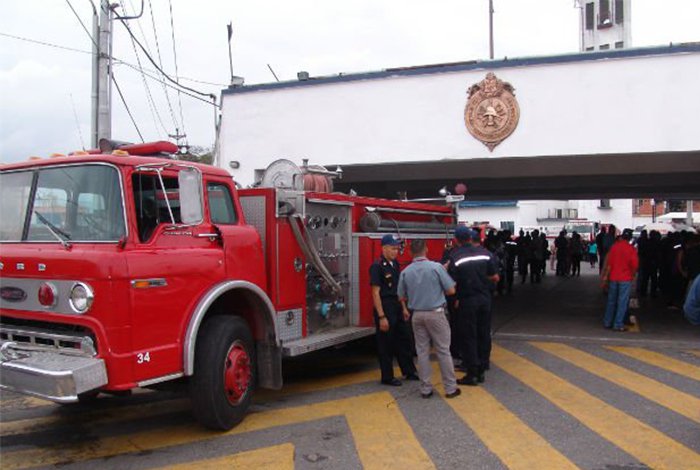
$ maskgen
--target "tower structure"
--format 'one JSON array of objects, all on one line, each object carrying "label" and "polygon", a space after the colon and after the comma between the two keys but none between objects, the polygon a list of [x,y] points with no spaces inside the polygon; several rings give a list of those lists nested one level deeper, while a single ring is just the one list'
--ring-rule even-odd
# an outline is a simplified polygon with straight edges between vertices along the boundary
[{"label": "tower structure", "polygon": [[580,41],[580,52],[588,52],[618,48],[626,48],[631,47],[631,0],[576,0],[581,12],[580,26],[581,30]]}]

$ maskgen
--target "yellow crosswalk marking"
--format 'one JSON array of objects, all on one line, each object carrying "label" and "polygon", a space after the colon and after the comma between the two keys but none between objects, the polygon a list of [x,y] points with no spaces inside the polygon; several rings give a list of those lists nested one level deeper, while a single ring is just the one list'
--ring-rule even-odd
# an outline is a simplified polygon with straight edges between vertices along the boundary
[{"label": "yellow crosswalk marking", "polygon": [[609,346],[606,348],[635,359],[673,372],[690,378],[696,380],[700,381],[700,367],[688,363],[656,352],[640,348],[628,347]]},{"label": "yellow crosswalk marking", "polygon": [[[152,403],[127,405],[106,410],[97,408],[87,410],[81,414],[61,415],[55,415],[9,421],[0,423],[0,436],[7,436],[39,431],[47,429],[52,426],[80,422],[83,428],[98,428],[108,423],[121,422],[139,418],[150,417],[182,411],[190,407],[188,399],[168,399]],[[356,372],[320,379],[307,379],[287,385],[281,391],[261,390],[257,391],[254,399],[255,403],[274,400],[289,395],[315,392],[372,381],[379,381],[380,373],[378,369]],[[56,405],[51,402],[33,398],[19,396],[8,400],[19,400],[14,403],[8,403],[7,409],[27,409],[25,399],[35,400],[46,405]],[[399,374],[398,368],[394,373]]]},{"label": "yellow crosswalk marking", "polygon": [[652,468],[665,469],[700,469],[700,454],[697,453],[646,424],[628,415],[541,367],[501,347],[494,345],[492,357],[494,363],[509,374],[526,384],[559,408],[571,415],[593,431]]},{"label": "yellow crosswalk marking", "polygon": [[205,470],[218,470],[223,468],[293,470],[294,468],[294,445],[287,443],[283,444],[239,453],[218,458],[196,461],[178,465],[162,467],[169,470],[186,470],[190,469]]},{"label": "yellow crosswalk marking", "polygon": [[[506,408],[482,387],[462,387],[462,396],[445,401],[474,432],[489,449],[511,470],[521,469],[526,470],[537,468],[576,469],[575,465],[553,447],[542,437]],[[440,382],[439,368],[434,364],[433,383]],[[444,389],[441,384],[438,388],[440,393],[444,394]]]},{"label": "yellow crosswalk marking", "polygon": [[392,395],[387,392],[381,392],[361,396],[302,406],[249,414],[242,423],[228,433],[214,434],[201,428],[195,424],[171,427],[121,436],[109,437],[76,445],[3,452],[3,469],[23,468],[44,465],[53,465],[63,462],[76,462],[134,452],[139,452],[201,441],[225,435],[234,435],[274,427],[337,416],[345,416],[355,439],[356,448],[364,468],[435,468],[431,460],[419,443],[413,431],[396,404]]},{"label": "yellow crosswalk marking", "polygon": [[700,399],[675,389],[657,381],[609,362],[590,354],[560,343],[531,342],[531,344],[540,349],[554,355],[595,375],[627,389],[699,423],[700,423]]},{"label": "yellow crosswalk marking", "polygon": [[10,410],[34,408],[48,406],[58,406],[56,403],[31,396],[21,395],[8,398],[5,397],[5,393],[3,393],[3,397],[0,401],[0,411],[6,412]]},{"label": "yellow crosswalk marking", "polygon": [[132,420],[141,419],[187,410],[191,406],[188,399],[176,399],[174,400],[165,400],[149,403],[123,406],[107,409],[94,409],[79,413],[64,415],[52,415],[4,422],[0,422],[0,436],[18,435],[45,430],[53,426],[80,423],[81,429],[98,429],[109,423],[123,422]]}]

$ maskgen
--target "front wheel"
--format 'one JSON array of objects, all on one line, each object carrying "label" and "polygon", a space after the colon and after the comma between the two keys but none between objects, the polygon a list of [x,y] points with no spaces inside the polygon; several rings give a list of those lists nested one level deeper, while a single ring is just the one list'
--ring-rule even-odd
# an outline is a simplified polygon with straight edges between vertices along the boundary
[{"label": "front wheel", "polygon": [[255,382],[255,361],[252,335],[245,321],[239,317],[217,316],[206,321],[199,332],[195,352],[195,364],[194,374],[190,381],[190,394],[194,414],[197,420],[206,427],[217,430],[229,430],[242,420],[251,401]]}]

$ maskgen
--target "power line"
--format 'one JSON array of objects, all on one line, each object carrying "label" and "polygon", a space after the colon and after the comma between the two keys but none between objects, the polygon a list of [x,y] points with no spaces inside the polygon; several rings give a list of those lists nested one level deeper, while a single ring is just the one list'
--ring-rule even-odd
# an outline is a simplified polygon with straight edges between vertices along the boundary
[{"label": "power line", "polygon": [[[0,36],[6,37],[35,44],[68,51],[85,54],[94,55],[94,52],[70,47],[40,40],[0,32]],[[229,86],[226,84],[206,81],[182,76],[179,79],[203,84],[221,87],[223,88]],[[128,64],[136,67],[134,65],[112,56],[112,61],[117,61],[123,64]],[[160,73],[158,72],[144,68],[143,70],[150,73]]]},{"label": "power line", "polygon": [[210,98],[215,95],[205,93],[184,85],[183,85],[168,75],[155,61],[140,42],[134,35],[127,23],[122,20],[120,20],[122,24],[126,29],[129,34],[134,40],[141,49],[152,64],[166,79],[179,87],[183,89],[191,92],[198,95]]},{"label": "power line", "polygon": [[66,2],[70,8],[80,24],[84,30],[95,46],[99,49],[99,45],[97,43],[95,39],[87,28],[75,9],[74,8],[70,2],[70,0],[66,0]]},{"label": "power line", "polygon": [[[159,42],[156,24],[154,18],[153,10],[151,0],[148,0],[150,16],[153,29],[154,36],[159,63],[162,68],[162,59],[159,44]],[[168,91],[164,83],[163,86],[163,90],[166,97],[167,102],[171,117],[175,127],[178,128],[177,123]]]},{"label": "power line", "polygon": [[[168,131],[164,124],[154,100],[149,87],[148,83],[143,75],[143,72],[141,72],[142,76],[142,82],[146,91],[149,108],[152,115],[154,126],[157,132],[159,122],[162,129],[167,136]],[[135,54],[139,69],[142,70],[140,57],[134,41],[135,37],[132,36],[131,39],[132,46]],[[122,9],[126,10],[123,1],[121,1]]]},{"label": "power line", "polygon": [[128,106],[125,99],[123,94],[116,80],[113,73],[110,75],[113,82],[123,104],[141,140],[141,142],[145,142],[145,141]]},{"label": "power line", "polygon": [[50,47],[60,49],[81,53],[93,55],[93,52],[60,45],[43,41],[14,35],[0,32],[0,36],[8,37],[14,39],[36,44]]},{"label": "power line", "polygon": [[[173,54],[175,69],[176,79],[180,80],[179,79],[179,74],[177,57],[175,35],[174,19],[173,14],[172,5],[172,1],[168,0],[170,16]],[[183,129],[183,133],[185,136],[187,135],[182,108],[181,95],[180,91],[178,91],[178,97],[180,116]]]},{"label": "power line", "polygon": [[[134,65],[117,59],[115,59],[115,63],[121,64],[126,66],[140,73],[143,73],[146,77],[163,84],[175,90],[179,89],[175,86],[147,73],[145,69],[141,69]],[[204,99],[196,95],[180,90],[185,95],[213,106],[220,109],[220,105],[218,105],[214,102]],[[215,98],[215,95],[207,95],[211,98]]]}]

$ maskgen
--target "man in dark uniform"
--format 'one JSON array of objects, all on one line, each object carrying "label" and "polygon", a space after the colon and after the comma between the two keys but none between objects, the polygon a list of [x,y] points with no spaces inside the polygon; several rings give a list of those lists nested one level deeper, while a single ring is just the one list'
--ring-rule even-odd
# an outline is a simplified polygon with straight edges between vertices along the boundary
[{"label": "man in dark uniform", "polygon": [[449,270],[457,285],[458,311],[457,319],[458,333],[462,349],[462,358],[467,371],[466,375],[457,381],[460,385],[476,385],[485,381],[485,372],[489,367],[491,347],[491,288],[499,279],[497,262],[494,256],[478,245],[478,236],[470,229],[460,225],[455,231],[455,236],[460,246],[451,252]]},{"label": "man in dark uniform", "polygon": [[412,356],[412,348],[410,323],[403,318],[402,309],[397,293],[399,278],[399,265],[396,260],[400,243],[393,235],[385,235],[381,241],[383,255],[370,266],[370,280],[373,303],[378,353],[381,371],[381,384],[396,386],[401,386],[401,381],[393,376],[393,357],[396,357],[405,380],[418,380]]},{"label": "man in dark uniform", "polygon": [[518,244],[516,241],[512,240],[510,231],[506,230],[503,233],[505,252],[505,269],[507,292],[511,294],[514,281],[514,267],[518,254]]}]

